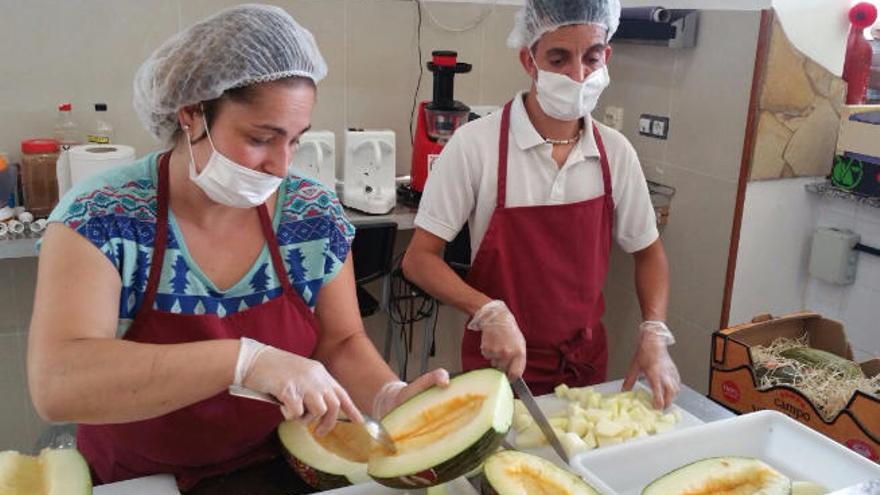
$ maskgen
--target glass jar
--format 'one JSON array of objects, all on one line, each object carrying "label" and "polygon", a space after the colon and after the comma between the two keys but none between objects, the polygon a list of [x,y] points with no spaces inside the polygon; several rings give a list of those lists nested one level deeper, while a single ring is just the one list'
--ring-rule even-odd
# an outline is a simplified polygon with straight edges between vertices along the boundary
[{"label": "glass jar", "polygon": [[59,141],[52,139],[30,139],[21,142],[22,159],[21,168],[24,203],[27,209],[36,217],[47,217],[58,201],[58,188],[56,168],[56,163],[59,157]]}]

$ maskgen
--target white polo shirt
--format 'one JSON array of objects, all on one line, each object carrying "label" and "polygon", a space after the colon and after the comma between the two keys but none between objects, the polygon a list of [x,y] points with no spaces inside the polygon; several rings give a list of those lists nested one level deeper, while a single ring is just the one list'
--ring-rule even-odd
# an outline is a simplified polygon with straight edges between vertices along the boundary
[{"label": "white polo shirt", "polygon": [[[501,110],[468,123],[457,130],[435,162],[428,178],[415,220],[415,225],[449,242],[455,238],[465,222],[469,222],[472,258],[476,255],[496,206]],[[511,108],[506,207],[566,204],[594,198],[604,194],[599,152],[592,132],[590,117],[580,139],[573,149],[562,168],[551,157],[552,145],[545,143],[530,121],[523,103],[523,93],[518,93]],[[659,237],[654,210],[651,204],[647,184],[634,148],[621,133],[597,122],[608,157],[615,209],[614,218],[614,238],[623,250],[630,253],[646,248]]]}]

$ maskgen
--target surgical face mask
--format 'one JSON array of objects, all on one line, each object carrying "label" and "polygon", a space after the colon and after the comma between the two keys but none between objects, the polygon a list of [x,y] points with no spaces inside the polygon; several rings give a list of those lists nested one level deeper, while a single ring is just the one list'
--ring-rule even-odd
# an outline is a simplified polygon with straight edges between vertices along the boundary
[{"label": "surgical face mask", "polygon": [[283,178],[268,174],[239,165],[219,152],[214,145],[208,130],[208,126],[203,113],[203,119],[207,136],[213,150],[211,156],[201,173],[196,172],[194,156],[192,150],[192,145],[188,140],[191,159],[189,166],[189,177],[212,201],[228,206],[238,208],[251,208],[264,203],[281,185]]},{"label": "surgical face mask", "polygon": [[594,110],[603,91],[610,84],[610,76],[606,65],[594,71],[582,82],[578,82],[565,75],[538,69],[538,75],[536,84],[537,100],[543,111],[550,117],[564,121],[572,121],[585,117]]}]

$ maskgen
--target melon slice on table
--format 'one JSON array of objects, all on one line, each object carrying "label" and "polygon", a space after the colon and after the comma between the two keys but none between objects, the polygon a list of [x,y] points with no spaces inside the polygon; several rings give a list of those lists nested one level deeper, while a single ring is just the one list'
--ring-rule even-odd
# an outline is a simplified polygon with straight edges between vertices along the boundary
[{"label": "melon slice on table", "polygon": [[482,490],[484,495],[598,495],[598,492],[576,475],[570,472],[558,467],[548,460],[530,454],[514,451],[501,451],[488,458],[484,465],[484,474]]},{"label": "melon slice on table", "polygon": [[76,449],[44,449],[39,456],[27,456],[14,451],[0,452],[0,494],[7,495],[85,495],[93,493],[89,468],[85,460]]},{"label": "melon slice on table", "polygon": [[642,495],[790,495],[792,490],[791,480],[767,464],[757,459],[745,457],[718,457],[705,459],[683,466],[655,480],[642,490]]},{"label": "melon slice on table", "polygon": [[495,369],[480,369],[463,374],[451,379],[448,389],[432,388],[412,398],[389,413],[382,422],[396,443],[397,453],[393,454],[379,449],[374,450],[368,462],[368,474],[379,483],[394,488],[429,487],[447,482],[466,474],[481,465],[487,457],[496,451],[511,426],[513,413],[513,394],[506,376]]},{"label": "melon slice on table", "polygon": [[302,479],[311,486],[323,491],[368,481],[366,462],[370,453],[371,439],[360,425],[340,421],[327,435],[319,436],[314,433],[315,425],[308,426],[299,421],[285,421],[278,427],[278,434],[284,448],[288,462]]}]

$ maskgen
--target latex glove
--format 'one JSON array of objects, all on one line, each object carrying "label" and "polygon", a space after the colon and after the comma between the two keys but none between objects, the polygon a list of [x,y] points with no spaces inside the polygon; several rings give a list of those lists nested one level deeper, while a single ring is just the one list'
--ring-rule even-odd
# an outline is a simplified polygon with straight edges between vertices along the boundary
[{"label": "latex glove", "polygon": [[308,424],[318,422],[316,433],[323,436],[335,426],[340,411],[353,421],[363,423],[362,416],[348,394],[330,374],[320,362],[313,360],[257,342],[251,339],[242,338],[235,374],[235,384],[254,390],[271,394],[284,404],[281,409],[285,419],[300,419]]},{"label": "latex glove", "polygon": [[477,311],[467,326],[468,329],[482,332],[480,349],[483,356],[490,362],[493,367],[506,372],[511,380],[522,376],[526,363],[526,349],[525,340],[517,324],[514,316],[502,300],[493,300],[482,307]]},{"label": "latex glove", "polygon": [[[672,405],[673,401],[680,391],[681,380],[677,369],[668,352],[668,346],[675,342],[666,326],[660,322],[644,322],[640,327],[640,331],[638,348],[630,366],[623,384],[623,390],[631,390],[636,381],[641,374],[645,375],[651,387],[653,395],[653,406],[657,409],[664,409]],[[656,324],[661,323],[662,327]]]},{"label": "latex glove", "polygon": [[379,391],[374,398],[372,413],[373,417],[380,419],[392,410],[410,398],[421,392],[436,386],[443,388],[448,388],[450,378],[448,373],[445,369],[439,368],[425,374],[408,384],[402,381],[394,381],[386,383]]}]

